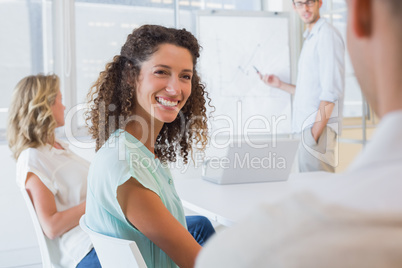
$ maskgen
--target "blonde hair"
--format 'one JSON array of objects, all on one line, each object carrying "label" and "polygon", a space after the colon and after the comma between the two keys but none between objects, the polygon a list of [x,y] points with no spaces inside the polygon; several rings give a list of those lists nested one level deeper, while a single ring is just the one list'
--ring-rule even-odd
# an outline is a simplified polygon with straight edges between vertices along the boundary
[{"label": "blonde hair", "polygon": [[45,75],[39,74],[35,76],[28,76],[22,79],[16,86],[13,93],[12,101],[10,105],[7,132],[7,139],[11,150],[16,160],[24,149],[31,148],[36,148],[44,145],[47,143],[53,143],[54,139],[54,131],[57,125],[52,112],[51,106],[55,103],[56,97],[59,91],[59,78],[55,75]]}]

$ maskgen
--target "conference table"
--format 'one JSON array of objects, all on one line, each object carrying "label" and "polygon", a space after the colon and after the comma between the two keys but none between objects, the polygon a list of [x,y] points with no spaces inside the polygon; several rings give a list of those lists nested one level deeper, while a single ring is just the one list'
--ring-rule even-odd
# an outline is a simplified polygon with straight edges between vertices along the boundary
[{"label": "conference table", "polygon": [[324,172],[315,172],[311,173],[292,173],[287,181],[275,182],[251,183],[220,185],[199,178],[195,179],[175,179],[175,187],[184,207],[199,214],[207,217],[225,226],[231,226],[237,221],[251,212],[259,203],[274,203],[297,190],[300,184],[299,182],[306,181],[306,185],[315,182],[313,181],[329,174]]}]

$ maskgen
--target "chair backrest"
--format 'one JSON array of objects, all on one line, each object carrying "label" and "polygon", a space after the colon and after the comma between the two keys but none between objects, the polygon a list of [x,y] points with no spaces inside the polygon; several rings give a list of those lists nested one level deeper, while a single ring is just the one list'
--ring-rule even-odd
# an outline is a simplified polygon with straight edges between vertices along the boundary
[{"label": "chair backrest", "polygon": [[146,264],[136,243],[133,241],[111,237],[96,232],[90,229],[87,225],[85,221],[85,214],[81,218],[79,223],[81,228],[88,234],[92,242],[98,257],[103,268],[113,268],[117,267],[122,268],[128,267],[135,268],[147,268]]},{"label": "chair backrest", "polygon": [[32,220],[35,231],[37,238],[41,254],[42,266],[44,268],[52,268],[53,266],[51,260],[50,252],[48,243],[42,229],[35,210],[31,200],[26,190],[25,189],[21,189],[21,191],[22,195],[27,207]]}]

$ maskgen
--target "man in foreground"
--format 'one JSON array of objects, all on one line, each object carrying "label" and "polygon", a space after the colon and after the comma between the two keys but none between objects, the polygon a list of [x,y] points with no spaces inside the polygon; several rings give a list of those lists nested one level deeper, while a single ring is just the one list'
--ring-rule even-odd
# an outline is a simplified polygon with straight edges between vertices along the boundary
[{"label": "man in foreground", "polygon": [[373,139],[345,173],[331,176],[331,179],[323,179],[315,182],[313,187],[307,187],[300,189],[291,196],[274,205],[263,204],[249,217],[232,228],[228,228],[210,240],[197,258],[196,267],[351,267],[402,267],[402,198],[402,49],[402,0],[347,0],[348,10],[347,43],[356,74],[365,96],[381,120]]}]

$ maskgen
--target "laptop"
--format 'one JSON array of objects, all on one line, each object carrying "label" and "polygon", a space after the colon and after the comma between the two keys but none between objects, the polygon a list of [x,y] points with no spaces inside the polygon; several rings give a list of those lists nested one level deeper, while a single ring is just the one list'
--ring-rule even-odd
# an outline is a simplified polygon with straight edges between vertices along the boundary
[{"label": "laptop", "polygon": [[275,140],[254,142],[245,140],[233,141],[226,149],[226,153],[218,157],[209,157],[205,159],[202,168],[202,179],[218,184],[229,184],[283,181],[287,180],[290,174],[299,144],[299,140],[293,139],[284,139],[282,140]]}]

